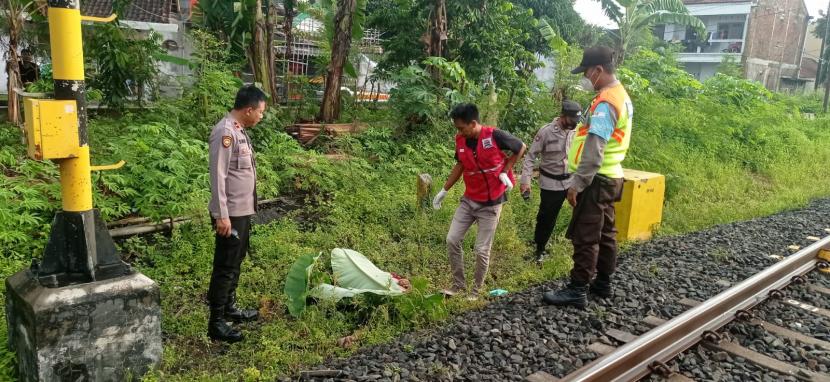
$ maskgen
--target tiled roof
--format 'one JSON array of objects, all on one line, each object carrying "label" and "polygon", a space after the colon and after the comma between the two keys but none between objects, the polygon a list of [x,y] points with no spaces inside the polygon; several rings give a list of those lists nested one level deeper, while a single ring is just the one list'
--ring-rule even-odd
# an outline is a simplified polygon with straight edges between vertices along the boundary
[{"label": "tiled roof", "polygon": [[[125,20],[146,22],[159,23],[169,23],[170,10],[171,4],[171,0],[133,0],[127,7],[124,15],[119,15],[119,20]],[[108,16],[112,14],[112,0],[81,0],[81,15],[104,17]]]}]

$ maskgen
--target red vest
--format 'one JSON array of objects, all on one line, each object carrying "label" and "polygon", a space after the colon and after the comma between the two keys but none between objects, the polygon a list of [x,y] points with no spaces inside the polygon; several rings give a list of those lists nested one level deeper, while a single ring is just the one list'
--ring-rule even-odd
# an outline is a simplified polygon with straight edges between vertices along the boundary
[{"label": "red vest", "polygon": [[[466,143],[466,138],[460,135],[456,135],[456,153],[463,167],[463,178],[466,190],[464,196],[469,199],[478,202],[487,202],[499,199],[506,190],[506,186],[499,180],[499,176],[502,172],[506,162],[506,156],[498,146],[493,136],[494,127],[482,126],[478,139],[477,148],[475,155]],[[511,182],[515,182],[512,173],[512,168],[508,172]]]}]

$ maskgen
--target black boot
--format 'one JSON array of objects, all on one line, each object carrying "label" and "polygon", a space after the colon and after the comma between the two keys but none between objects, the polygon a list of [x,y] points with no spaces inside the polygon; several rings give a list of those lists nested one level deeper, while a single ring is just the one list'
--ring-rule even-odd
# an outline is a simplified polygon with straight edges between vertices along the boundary
[{"label": "black boot", "polygon": [[236,297],[235,292],[230,294],[227,306],[226,304],[225,316],[232,321],[238,323],[245,321],[252,321],[258,319],[258,311],[254,309],[239,309],[236,305]]},{"label": "black boot", "polygon": [[536,262],[539,263],[543,262],[544,259],[548,257],[549,254],[544,250],[537,250],[534,255],[535,259]]},{"label": "black boot", "polygon": [[601,298],[607,298],[612,297],[613,291],[610,276],[597,275],[596,279],[591,283],[589,290],[590,293],[597,296]]},{"label": "black boot", "polygon": [[566,287],[555,292],[546,292],[543,296],[543,301],[548,304],[562,306],[573,306],[582,309],[584,309],[586,305],[587,295],[587,285],[570,282]]},{"label": "black boot", "polygon": [[244,340],[241,332],[235,329],[226,322],[224,305],[211,305],[210,310],[210,316],[208,324],[208,335],[210,339],[232,343]]}]

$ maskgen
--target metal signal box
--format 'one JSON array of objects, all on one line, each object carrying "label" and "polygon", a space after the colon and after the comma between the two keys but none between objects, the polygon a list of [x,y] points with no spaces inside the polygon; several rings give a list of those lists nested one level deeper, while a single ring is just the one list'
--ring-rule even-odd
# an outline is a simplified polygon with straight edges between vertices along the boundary
[{"label": "metal signal box", "polygon": [[624,183],[622,199],[615,204],[616,216],[617,239],[621,241],[628,240],[645,240],[651,238],[653,231],[661,224],[665,190],[665,177],[660,174],[624,169]]},{"label": "metal signal box", "polygon": [[75,100],[53,100],[24,98],[25,126],[29,158],[37,160],[75,158],[80,155],[77,106]]}]

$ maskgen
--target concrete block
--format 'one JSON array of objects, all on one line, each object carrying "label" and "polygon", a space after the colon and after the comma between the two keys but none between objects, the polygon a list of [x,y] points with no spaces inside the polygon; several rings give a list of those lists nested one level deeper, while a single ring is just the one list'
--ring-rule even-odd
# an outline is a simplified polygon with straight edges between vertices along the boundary
[{"label": "concrete block", "polygon": [[126,276],[100,281],[55,288],[47,288],[40,285],[32,272],[27,268],[6,279],[6,311],[10,348],[17,352],[19,377],[21,381],[114,381],[135,380],[159,363],[162,355],[160,293],[156,282],[137,272]]}]

